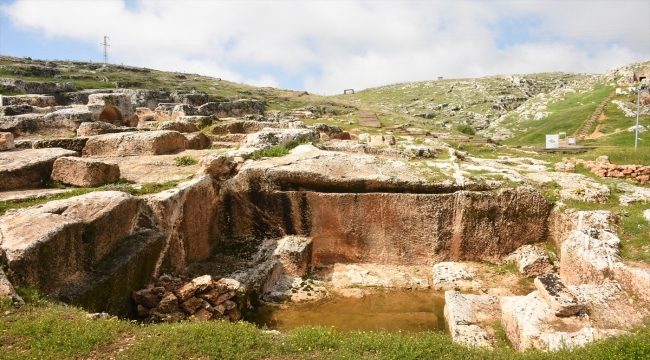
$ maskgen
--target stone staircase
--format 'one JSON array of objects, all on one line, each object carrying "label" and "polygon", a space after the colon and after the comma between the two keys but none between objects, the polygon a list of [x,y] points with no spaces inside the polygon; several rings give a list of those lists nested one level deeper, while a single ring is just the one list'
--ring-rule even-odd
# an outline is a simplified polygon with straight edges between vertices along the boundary
[{"label": "stone staircase", "polygon": [[613,92],[600,103],[596,109],[584,124],[580,132],[577,137],[578,140],[582,140],[587,136],[589,131],[593,125],[595,121],[599,118],[602,113],[604,108],[609,101],[614,97],[615,93]]}]

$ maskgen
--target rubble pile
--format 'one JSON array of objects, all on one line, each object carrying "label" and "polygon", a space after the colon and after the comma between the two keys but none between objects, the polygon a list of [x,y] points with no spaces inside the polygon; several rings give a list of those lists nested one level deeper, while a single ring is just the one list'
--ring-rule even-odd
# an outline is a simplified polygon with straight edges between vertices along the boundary
[{"label": "rubble pile", "polygon": [[205,275],[190,280],[184,277],[172,277],[168,275],[164,275],[146,285],[144,289],[132,292],[132,299],[136,302],[139,319],[146,323],[159,322],[163,321],[176,322],[183,320],[205,321],[210,320],[221,320],[234,322],[241,319],[241,313],[234,299],[241,284],[236,280]]},{"label": "rubble pile", "polygon": [[[563,158],[563,162],[567,164],[581,164],[585,167],[590,169],[591,172],[602,178],[608,177],[611,178],[636,179],[641,184],[650,183],[650,166],[636,165],[619,165],[611,164],[606,156],[601,156],[595,161],[589,161],[573,158],[571,159]],[[565,171],[568,172],[574,172],[576,167],[567,167]]]}]

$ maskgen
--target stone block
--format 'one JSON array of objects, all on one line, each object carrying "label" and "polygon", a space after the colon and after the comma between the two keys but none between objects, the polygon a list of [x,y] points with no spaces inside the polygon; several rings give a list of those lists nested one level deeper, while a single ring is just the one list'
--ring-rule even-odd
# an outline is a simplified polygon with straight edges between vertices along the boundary
[{"label": "stone block", "polygon": [[603,230],[589,229],[582,231],[572,231],[567,239],[562,243],[561,250],[561,255],[560,276],[563,282],[568,285],[589,284],[599,285],[609,278],[612,271],[613,264],[618,261],[618,256],[620,244],[620,240],[613,234]]},{"label": "stone block", "polygon": [[500,319],[501,315],[501,300],[498,296],[483,295],[461,294],[460,292],[451,290],[445,292],[445,300],[444,315],[450,331],[453,341],[470,347],[479,347],[492,348],[492,342],[495,336],[489,332],[492,322]]},{"label": "stone block", "polygon": [[118,181],[120,177],[120,171],[119,166],[115,163],[108,163],[88,158],[68,157],[61,157],[54,162],[52,176],[53,180],[66,184],[82,187],[93,187],[109,183],[114,183]]},{"label": "stone block", "polygon": [[173,131],[150,131],[152,132],[107,134],[96,136],[89,139],[83,151],[84,156],[125,156],[148,155],[157,155],[166,154],[174,151],[188,148],[188,140],[180,133]]},{"label": "stone block", "polygon": [[180,120],[176,120],[170,121],[163,122],[158,125],[157,130],[168,130],[177,131],[183,133],[190,133],[197,132],[200,130],[195,123],[190,121]]},{"label": "stone block", "polygon": [[6,132],[0,132],[0,151],[10,150],[14,148],[15,148],[14,139],[14,137],[12,133]]},{"label": "stone block", "polygon": [[556,314],[554,315],[564,317],[576,315],[585,307],[580,303],[578,299],[562,282],[558,275],[554,274],[545,274],[534,279],[534,284],[540,295]]},{"label": "stone block", "polygon": [[42,187],[50,178],[55,160],[60,157],[78,155],[77,152],[56,148],[50,149],[16,149],[9,151],[0,152],[0,191],[5,191],[34,188]]},{"label": "stone block", "polygon": [[204,133],[200,132],[193,132],[195,133],[184,134],[188,141],[188,148],[196,150],[208,149],[212,147],[212,142]]},{"label": "stone block", "polygon": [[523,245],[512,253],[506,258],[509,261],[514,261],[517,265],[519,272],[526,277],[533,277],[549,273],[554,271],[554,267],[551,263],[549,258],[544,250],[532,245]]},{"label": "stone block", "polygon": [[433,286],[435,290],[455,290],[459,291],[478,290],[480,287],[480,282],[474,278],[473,270],[468,265],[454,262],[442,262],[437,264],[433,265]]},{"label": "stone block", "polygon": [[273,254],[278,257],[278,259],[282,265],[284,274],[289,276],[300,277],[306,274],[311,264],[312,239],[298,236],[287,236],[278,241],[278,245]]}]

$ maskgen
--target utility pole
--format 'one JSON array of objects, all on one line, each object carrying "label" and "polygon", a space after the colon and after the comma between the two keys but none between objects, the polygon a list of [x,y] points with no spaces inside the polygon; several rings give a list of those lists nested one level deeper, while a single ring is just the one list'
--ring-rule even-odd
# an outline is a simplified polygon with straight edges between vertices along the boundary
[{"label": "utility pole", "polygon": [[645,84],[640,84],[637,90],[638,99],[637,100],[637,115],[635,133],[635,151],[637,150],[638,144],[639,123],[640,111],[640,96],[641,92],[645,89]]},{"label": "utility pole", "polygon": [[104,64],[107,65],[107,58],[108,60],[107,53],[107,48],[110,47],[110,46],[107,41],[107,40],[111,39],[107,36],[104,36],[104,42],[99,44],[104,46]]}]

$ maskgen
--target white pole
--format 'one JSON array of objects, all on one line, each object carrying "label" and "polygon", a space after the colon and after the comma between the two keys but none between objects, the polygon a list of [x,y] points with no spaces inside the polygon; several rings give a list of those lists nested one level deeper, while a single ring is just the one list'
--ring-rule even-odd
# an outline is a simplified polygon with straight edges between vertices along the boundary
[{"label": "white pole", "polygon": [[640,94],[642,88],[640,84],[637,90],[638,97],[637,106],[637,115],[635,133],[635,151],[637,150],[638,144],[639,123],[640,105]]},{"label": "white pole", "polygon": [[3,95],[0,94],[0,107],[4,106],[3,105]]}]

